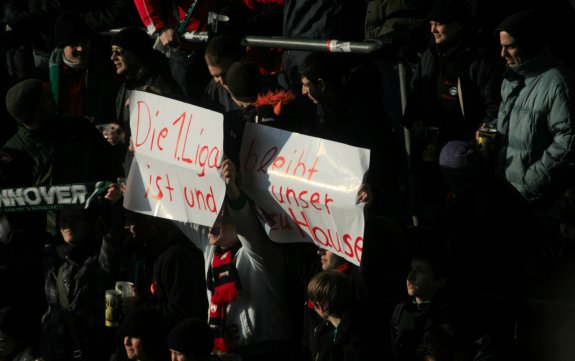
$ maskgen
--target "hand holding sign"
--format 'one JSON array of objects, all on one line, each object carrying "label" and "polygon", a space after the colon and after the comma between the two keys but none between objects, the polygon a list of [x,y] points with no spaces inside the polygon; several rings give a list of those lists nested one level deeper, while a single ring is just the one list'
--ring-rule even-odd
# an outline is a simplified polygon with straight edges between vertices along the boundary
[{"label": "hand holding sign", "polygon": [[370,204],[373,200],[373,195],[371,191],[371,188],[369,184],[364,183],[363,185],[362,183],[358,192],[357,202],[360,203],[366,203],[366,207],[370,205]]},{"label": "hand holding sign", "polygon": [[229,199],[233,201],[240,197],[240,191],[236,183],[237,172],[235,164],[229,159],[225,159],[222,163],[222,173],[226,186],[226,193]]},{"label": "hand holding sign", "polygon": [[111,183],[104,198],[109,200],[113,206],[122,196],[122,192],[118,183]]}]

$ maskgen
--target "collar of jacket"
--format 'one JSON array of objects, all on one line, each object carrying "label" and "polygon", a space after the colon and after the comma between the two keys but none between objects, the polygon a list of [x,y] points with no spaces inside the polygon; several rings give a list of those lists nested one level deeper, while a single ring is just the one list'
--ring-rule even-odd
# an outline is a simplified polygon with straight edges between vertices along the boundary
[{"label": "collar of jacket", "polygon": [[505,79],[513,80],[519,78],[526,78],[536,76],[558,65],[554,58],[547,47],[542,52],[521,64],[507,69],[504,74]]},{"label": "collar of jacket", "polygon": [[469,52],[471,48],[468,41],[467,42],[465,38],[461,38],[460,40],[450,46],[444,46],[433,44],[431,48],[434,55],[439,56],[445,59],[455,59],[461,55]]},{"label": "collar of jacket", "polygon": [[71,245],[66,243],[58,245],[56,249],[58,256],[64,260],[69,260],[78,262],[82,261],[92,255],[94,255],[98,252],[98,248],[95,245],[93,241],[88,241],[88,243],[83,244]]}]

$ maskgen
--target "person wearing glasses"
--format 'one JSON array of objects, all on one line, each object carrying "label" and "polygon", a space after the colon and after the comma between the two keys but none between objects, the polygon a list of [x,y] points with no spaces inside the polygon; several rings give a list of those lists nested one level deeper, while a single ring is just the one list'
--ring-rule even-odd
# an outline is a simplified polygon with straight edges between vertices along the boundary
[{"label": "person wearing glasses", "polygon": [[110,39],[111,51],[110,59],[113,63],[116,74],[123,78],[123,82],[120,86],[116,98],[116,113],[115,122],[106,126],[115,134],[122,134],[118,142],[123,146],[117,147],[119,155],[124,161],[124,168],[127,175],[131,160],[131,153],[127,152],[131,133],[129,126],[130,117],[128,107],[128,101],[131,90],[139,90],[146,91],[177,100],[184,101],[185,97],[184,92],[172,76],[167,59],[162,53],[153,49],[152,41],[144,30],[136,27],[126,27]]}]

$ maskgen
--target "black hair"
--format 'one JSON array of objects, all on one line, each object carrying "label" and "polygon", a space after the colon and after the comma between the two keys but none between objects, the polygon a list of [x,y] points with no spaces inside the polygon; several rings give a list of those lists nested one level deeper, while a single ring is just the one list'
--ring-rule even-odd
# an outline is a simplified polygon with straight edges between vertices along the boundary
[{"label": "black hair", "polygon": [[241,60],[244,52],[244,50],[240,42],[239,38],[229,35],[219,35],[211,39],[210,39],[206,46],[205,52],[205,56],[209,65],[216,66],[221,65],[222,62],[228,62],[232,63]]},{"label": "black hair", "polygon": [[338,86],[342,83],[342,77],[341,64],[333,55],[325,52],[321,52],[313,52],[306,56],[298,68],[300,78],[306,77],[310,82],[315,83],[320,79],[327,83]]}]

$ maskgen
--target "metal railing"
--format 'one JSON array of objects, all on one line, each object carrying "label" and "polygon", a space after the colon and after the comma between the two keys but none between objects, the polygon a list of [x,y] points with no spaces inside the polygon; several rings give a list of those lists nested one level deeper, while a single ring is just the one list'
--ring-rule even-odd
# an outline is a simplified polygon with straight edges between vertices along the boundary
[{"label": "metal railing", "polygon": [[[336,53],[368,54],[378,49],[382,46],[382,42],[376,39],[368,39],[364,41],[321,40],[298,38],[291,38],[275,36],[246,36],[240,40],[242,45],[247,46],[275,48],[279,48],[292,50],[315,51],[324,51]],[[191,42],[207,42],[209,39],[209,32],[187,32],[182,34],[183,38]],[[112,29],[107,31],[101,32],[102,35],[111,36],[123,29]]]}]

